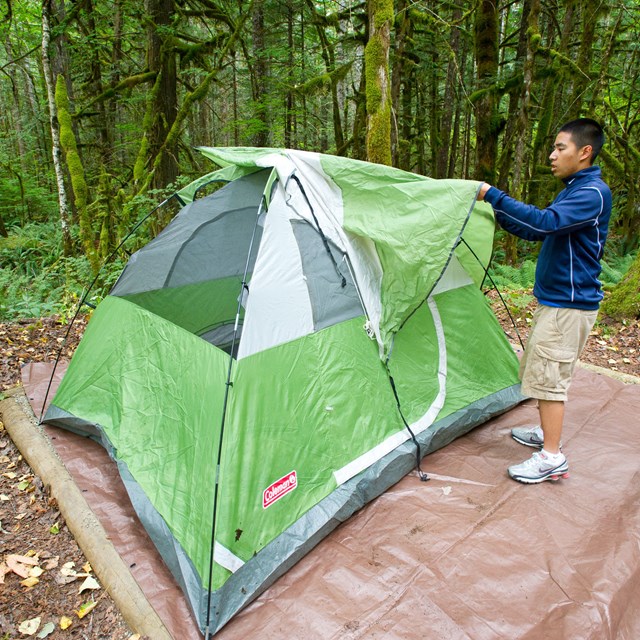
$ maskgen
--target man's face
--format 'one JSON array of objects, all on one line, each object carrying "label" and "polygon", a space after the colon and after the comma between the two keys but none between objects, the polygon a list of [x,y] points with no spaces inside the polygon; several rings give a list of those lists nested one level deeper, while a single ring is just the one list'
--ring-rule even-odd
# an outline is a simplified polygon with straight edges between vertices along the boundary
[{"label": "man's face", "polygon": [[551,164],[551,170],[554,176],[560,179],[566,178],[583,169],[590,166],[592,149],[590,145],[580,148],[579,149],[573,141],[570,133],[566,132],[560,132],[556,137],[553,150],[549,157]]}]

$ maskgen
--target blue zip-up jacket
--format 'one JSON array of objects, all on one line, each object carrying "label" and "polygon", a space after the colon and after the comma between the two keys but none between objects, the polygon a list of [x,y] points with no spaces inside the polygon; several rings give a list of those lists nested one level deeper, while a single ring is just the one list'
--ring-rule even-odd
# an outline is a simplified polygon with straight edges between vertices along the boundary
[{"label": "blue zip-up jacket", "polygon": [[598,308],[603,295],[598,277],[601,270],[600,264],[608,231],[611,208],[611,192],[606,183],[602,180],[600,166],[590,166],[563,180],[566,186],[549,206],[542,210],[514,199],[492,186],[483,198],[492,205],[498,222],[505,230],[526,240],[543,242],[536,268],[536,280],[533,293],[540,303],[554,306],[593,310]]}]

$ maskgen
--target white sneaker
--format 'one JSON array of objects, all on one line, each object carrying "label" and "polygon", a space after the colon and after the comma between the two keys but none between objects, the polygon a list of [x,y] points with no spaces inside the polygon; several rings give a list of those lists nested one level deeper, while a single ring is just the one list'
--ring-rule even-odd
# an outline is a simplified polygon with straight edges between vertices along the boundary
[{"label": "white sneaker", "polygon": [[529,484],[540,483],[546,480],[550,480],[557,481],[560,477],[565,478],[569,478],[567,458],[562,454],[558,462],[552,462],[543,451],[533,453],[532,457],[525,461],[519,464],[510,466],[508,470],[510,477],[517,481]]},{"label": "white sneaker", "polygon": [[542,448],[544,441],[544,435],[541,426],[528,427],[530,428],[520,427],[512,428],[511,433],[512,437],[518,442],[524,445],[538,448]]},{"label": "white sneaker", "polygon": [[[538,425],[533,427],[517,427],[512,429],[511,432],[512,438],[521,444],[532,447],[542,449],[544,442],[544,436],[542,428]],[[562,448],[562,443],[560,443],[560,451]]]}]

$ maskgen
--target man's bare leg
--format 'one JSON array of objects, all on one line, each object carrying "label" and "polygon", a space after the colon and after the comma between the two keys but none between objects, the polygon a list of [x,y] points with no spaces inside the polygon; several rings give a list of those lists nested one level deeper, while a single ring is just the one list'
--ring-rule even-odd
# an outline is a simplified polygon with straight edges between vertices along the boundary
[{"label": "man's bare leg", "polygon": [[564,401],[538,400],[538,407],[542,429],[544,434],[544,445],[543,447],[546,452],[554,454],[559,452],[564,416]]}]

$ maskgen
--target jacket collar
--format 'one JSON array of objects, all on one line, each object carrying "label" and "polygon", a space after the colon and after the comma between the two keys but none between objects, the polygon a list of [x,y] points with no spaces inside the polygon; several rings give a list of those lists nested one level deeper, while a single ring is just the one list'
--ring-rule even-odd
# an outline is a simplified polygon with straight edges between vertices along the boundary
[{"label": "jacket collar", "polygon": [[591,166],[579,171],[572,175],[562,180],[568,186],[572,184],[576,181],[582,178],[597,178],[601,177],[601,170],[600,166],[596,165]]}]

